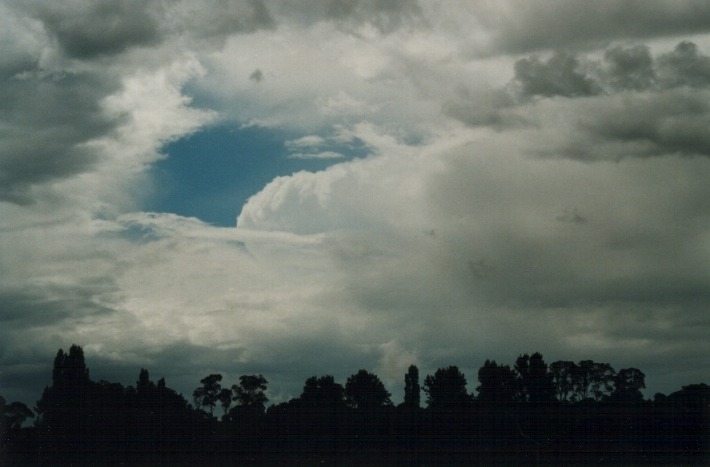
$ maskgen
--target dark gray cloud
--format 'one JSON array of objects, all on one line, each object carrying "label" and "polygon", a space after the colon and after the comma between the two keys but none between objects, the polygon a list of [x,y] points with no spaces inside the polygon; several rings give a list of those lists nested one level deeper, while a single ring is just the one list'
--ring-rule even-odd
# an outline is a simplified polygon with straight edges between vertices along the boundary
[{"label": "dark gray cloud", "polygon": [[0,200],[24,204],[32,202],[33,198],[30,192],[31,185],[66,178],[89,170],[96,161],[96,154],[82,148],[81,144],[110,131],[120,122],[108,118],[104,115],[99,103],[101,99],[117,88],[117,84],[108,79],[87,73],[61,73],[45,75],[41,70],[35,69],[18,76],[3,76],[0,91],[0,135]]},{"label": "dark gray cloud", "polygon": [[595,102],[584,102],[574,105],[574,117],[563,123],[566,128],[561,132],[549,127],[550,138],[531,150],[543,156],[562,156],[580,160],[619,160],[629,157],[645,157],[669,155],[694,156],[710,156],[710,138],[705,130],[710,124],[710,95],[705,91],[678,88],[660,92],[600,97]]},{"label": "dark gray cloud", "polygon": [[514,68],[516,81],[521,87],[521,93],[525,96],[536,96],[551,97],[555,96],[572,97],[589,96],[599,94],[601,90],[597,84],[580,69],[580,63],[575,55],[563,51],[556,53],[544,62],[536,57],[516,61]]},{"label": "dark gray cloud", "polygon": [[184,40],[188,38],[207,39],[223,41],[232,33],[246,33],[275,27],[276,23],[270,10],[263,0],[217,0],[204,4],[190,0],[169,0],[165,2],[146,2],[138,0],[99,1],[76,0],[62,5],[38,3],[28,9],[45,24],[46,29],[54,36],[65,53],[71,57],[86,60],[113,56],[137,47],[152,47],[169,38]]},{"label": "dark gray cloud", "polygon": [[[612,47],[605,51],[603,60],[595,62],[569,52],[557,52],[544,61],[536,57],[522,59],[515,62],[515,77],[507,88],[475,93],[465,90],[443,106],[444,113],[472,127],[487,126],[497,129],[520,128],[533,125],[556,125],[548,121],[547,113],[569,112],[569,118],[557,123],[566,130],[549,128],[552,137],[530,147],[531,152],[544,156],[561,156],[581,160],[619,160],[626,157],[644,157],[674,154],[687,156],[710,155],[710,139],[705,129],[710,125],[710,98],[705,90],[710,84],[710,58],[700,52],[694,43],[683,41],[671,52],[654,57],[646,46]],[[562,97],[567,99],[545,107],[540,99]],[[530,98],[538,102],[537,107],[530,107]]]},{"label": "dark gray cloud", "polygon": [[603,62],[593,62],[578,54],[566,51],[557,51],[548,59],[544,61],[535,56],[518,60],[514,66],[514,83],[519,97],[524,99],[528,97],[583,97],[627,91],[640,91],[670,89],[685,86],[700,88],[710,84],[710,57],[701,54],[694,43],[685,41],[678,44],[672,52],[654,58],[647,46],[641,45],[629,47],[616,46],[605,50]]},{"label": "dark gray cloud", "polygon": [[635,144],[638,150],[629,149],[629,155],[654,155],[671,154],[694,155],[710,155],[710,135],[704,130],[710,123],[710,108],[706,96],[700,97],[695,93],[681,89],[660,94],[649,99],[626,99],[622,108],[615,105],[606,110],[582,119],[578,128],[590,133],[596,139]]},{"label": "dark gray cloud", "polygon": [[710,57],[699,52],[695,44],[685,41],[678,44],[672,52],[653,57],[646,46],[614,47],[605,51],[603,63],[587,63],[586,72],[579,72],[571,65],[584,59],[567,58],[556,60],[557,54],[546,63],[525,59],[516,63],[516,78],[521,104],[529,97],[584,97],[594,93],[584,93],[593,89],[599,93],[596,99],[559,105],[573,112],[574,117],[562,125],[572,124],[574,131],[557,132],[566,135],[561,145],[548,141],[538,153],[547,155],[557,152],[571,158],[585,160],[611,159],[616,160],[626,157],[643,157],[673,154],[688,156],[710,155],[710,138],[705,130],[710,124],[710,100],[706,90],[710,82]]},{"label": "dark gray cloud", "polygon": [[14,333],[21,329],[34,328],[60,328],[68,322],[74,323],[88,318],[95,319],[105,317],[113,313],[113,309],[106,304],[99,303],[98,298],[112,294],[116,289],[111,280],[104,279],[86,280],[83,284],[69,286],[49,285],[42,285],[30,286],[20,290],[10,289],[0,291],[0,302],[3,312],[0,318],[2,325],[2,333]]},{"label": "dark gray cloud", "polygon": [[496,3],[489,8],[481,8],[477,12],[484,27],[492,31],[494,47],[501,53],[523,53],[545,49],[557,49],[562,45],[569,48],[582,48],[606,43],[610,40],[630,39],[691,34],[710,30],[710,4],[702,0],[663,0],[629,1],[603,0],[591,2],[580,0],[561,2],[554,0],[530,2],[523,0],[504,2]]},{"label": "dark gray cloud", "polygon": [[605,52],[604,59],[607,65],[608,80],[615,89],[640,91],[651,87],[655,84],[657,77],[653,64],[653,60],[648,47],[640,45],[631,48],[616,47],[609,49]]},{"label": "dark gray cloud", "polygon": [[663,80],[663,86],[669,88],[683,86],[687,86],[699,88],[710,86],[710,57],[699,53],[698,48],[694,43],[687,41],[683,41],[677,45],[672,52],[662,55],[658,59],[658,68]]},{"label": "dark gray cloud", "polygon": [[55,35],[62,48],[69,56],[82,59],[89,59],[99,56],[108,56],[120,53],[132,47],[154,45],[161,40],[158,20],[153,13],[151,3],[138,0],[100,0],[63,3],[44,3],[37,13],[51,33]]},{"label": "dark gray cloud", "polygon": [[551,97],[555,96],[572,97],[583,97],[603,93],[610,94],[626,91],[664,90],[687,86],[694,88],[703,88],[710,85],[710,57],[700,53],[696,45],[688,40],[678,44],[673,51],[656,57],[651,56],[649,47],[642,45],[627,47],[616,46],[605,50],[603,62],[593,62],[580,55],[569,52],[559,51],[543,63],[537,56],[516,61],[514,82],[518,85],[522,97],[534,96]]}]

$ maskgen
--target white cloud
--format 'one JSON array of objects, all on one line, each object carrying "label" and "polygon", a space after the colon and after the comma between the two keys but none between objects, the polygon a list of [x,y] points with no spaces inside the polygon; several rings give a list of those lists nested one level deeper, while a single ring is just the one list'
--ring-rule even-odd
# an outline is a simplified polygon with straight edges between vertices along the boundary
[{"label": "white cloud", "polygon": [[287,141],[285,144],[290,149],[295,149],[307,147],[319,147],[325,145],[327,141],[326,139],[320,136],[316,135],[307,135],[294,140]]},{"label": "white cloud", "polygon": [[331,151],[321,151],[323,152],[303,153],[291,153],[288,157],[292,159],[308,160],[319,159],[341,159],[345,157],[343,154],[337,152]]}]

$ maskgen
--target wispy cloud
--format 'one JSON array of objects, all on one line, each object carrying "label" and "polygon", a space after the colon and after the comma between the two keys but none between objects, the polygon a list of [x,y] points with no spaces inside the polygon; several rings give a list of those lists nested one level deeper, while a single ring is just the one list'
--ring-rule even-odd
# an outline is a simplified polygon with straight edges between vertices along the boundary
[{"label": "wispy cloud", "polygon": [[304,153],[302,152],[292,153],[288,155],[289,158],[294,159],[308,160],[317,159],[341,159],[345,157],[343,154],[337,152],[331,151],[324,151],[320,152]]}]

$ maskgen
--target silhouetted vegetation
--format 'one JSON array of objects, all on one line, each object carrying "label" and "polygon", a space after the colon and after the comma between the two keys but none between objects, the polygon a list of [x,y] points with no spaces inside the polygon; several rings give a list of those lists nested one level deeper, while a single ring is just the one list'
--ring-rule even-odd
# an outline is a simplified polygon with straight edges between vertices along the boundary
[{"label": "silhouetted vegetation", "polygon": [[222,387],[222,374],[205,375],[192,394],[194,406],[160,380],[153,382],[147,369],[140,369],[135,387],[91,379],[82,348],[73,344],[67,353],[60,349],[55,357],[51,385],[46,387],[33,412],[22,402],[8,403],[0,397],[2,440],[1,465],[281,465],[348,464],[389,465],[558,464],[705,464],[709,459],[710,387],[704,384],[687,385],[669,395],[656,394],[652,400],[644,400],[645,374],[634,367],[616,371],[608,364],[585,360],[580,362],[558,361],[548,365],[539,353],[520,355],[512,368],[487,359],[478,372],[477,394],[468,392],[466,376],[455,366],[443,367],[423,379],[427,408],[420,407],[419,369],[413,364],[404,376],[404,402],[397,407],[377,375],[361,369],[348,378],[344,387],[330,375],[308,377],[299,397],[267,407],[268,380],[262,375],[243,375],[230,388]]}]

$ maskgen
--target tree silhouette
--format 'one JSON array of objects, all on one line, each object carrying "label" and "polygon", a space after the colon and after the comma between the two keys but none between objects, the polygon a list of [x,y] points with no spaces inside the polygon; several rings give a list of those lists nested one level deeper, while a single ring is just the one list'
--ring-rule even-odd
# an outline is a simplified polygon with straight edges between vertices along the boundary
[{"label": "tree silhouette", "polygon": [[[644,373],[633,367],[614,372],[610,365],[584,360],[578,364],[565,360],[552,363],[548,370],[540,353],[518,356],[514,369],[487,359],[478,372],[478,401],[471,400],[463,373],[455,366],[441,368],[424,380],[428,408],[413,410],[419,371],[412,365],[405,376],[406,402],[399,409],[389,409],[390,396],[377,376],[362,369],[349,377],[344,388],[329,375],[307,379],[300,397],[265,409],[267,380],[261,375],[244,375],[232,390],[221,388],[221,374],[204,377],[195,393],[198,407],[212,410],[218,402],[227,411],[233,397],[237,405],[220,420],[194,409],[162,379],[154,384],[147,369],[141,368],[135,387],[105,381],[91,382],[82,349],[74,344],[66,354],[60,349],[55,358],[51,382],[38,402],[35,426],[23,426],[33,412],[19,401],[8,405],[0,396],[0,465],[204,465],[302,465],[325,464],[364,465],[429,465],[442,461],[455,465],[519,465],[531,461],[531,454],[539,464],[591,464],[603,458],[605,462],[638,465],[656,464],[704,465],[710,451],[707,430],[710,413],[710,386],[695,383],[667,396],[658,393],[652,401],[643,401]],[[534,405],[543,400],[550,386],[565,404]]]},{"label": "tree silhouette", "polygon": [[517,383],[515,374],[508,365],[499,365],[494,361],[486,360],[478,373],[479,386],[477,388],[478,394],[478,399],[483,402],[487,402],[500,403],[512,401],[516,392]]},{"label": "tree silhouette", "polygon": [[577,400],[583,400],[592,397],[598,401],[610,393],[614,386],[614,382],[616,374],[613,368],[608,363],[598,363],[591,360],[584,360],[579,362],[576,368],[575,381],[575,396]]},{"label": "tree silhouette", "polygon": [[576,363],[572,361],[556,361],[550,365],[549,370],[555,395],[558,400],[565,402],[569,400],[574,391],[575,385],[575,375],[578,372]]},{"label": "tree silhouette", "polygon": [[83,350],[80,346],[73,344],[70,348],[69,352],[65,354],[62,349],[59,349],[54,361],[53,374],[53,384],[66,387],[80,387],[89,381],[89,370],[86,366]]},{"label": "tree silhouette", "polygon": [[155,383],[150,380],[150,375],[148,370],[144,368],[141,368],[138,379],[136,385],[136,389],[139,394],[148,394],[156,389]]},{"label": "tree silhouette", "polygon": [[261,375],[243,375],[239,377],[240,383],[232,386],[232,391],[234,395],[233,399],[239,407],[248,408],[263,414],[265,408],[265,404],[269,401],[265,393],[267,389],[268,381]]},{"label": "tree silhouette", "polygon": [[214,408],[219,400],[221,391],[221,386],[220,382],[222,379],[222,374],[212,374],[200,380],[202,387],[197,388],[193,393],[193,400],[198,408],[204,407],[208,407],[209,409],[210,416],[213,416]]},{"label": "tree silhouette", "polygon": [[429,407],[439,407],[446,408],[461,407],[472,400],[466,389],[467,382],[464,375],[457,366],[450,366],[445,368],[439,368],[434,375],[427,375],[424,382],[423,389],[427,396],[427,403]]},{"label": "tree silhouette", "polygon": [[390,399],[391,395],[385,388],[384,385],[376,375],[361,369],[357,373],[350,376],[346,381],[345,390],[346,399],[350,407],[361,409],[371,409],[393,405]]},{"label": "tree silhouette", "polygon": [[420,395],[419,372],[418,368],[414,365],[411,365],[405,375],[404,404],[404,406],[412,408],[420,408]]},{"label": "tree silhouette", "polygon": [[634,368],[620,369],[615,378],[615,389],[611,396],[613,400],[627,402],[639,402],[643,400],[641,389],[645,388],[645,375],[641,370]]},{"label": "tree silhouette", "polygon": [[303,391],[300,397],[302,402],[311,407],[326,407],[335,408],[344,406],[345,400],[344,390],[343,386],[335,381],[333,375],[326,375],[321,377],[312,376],[306,380]]},{"label": "tree silhouette", "polygon": [[218,396],[218,400],[222,408],[223,412],[223,416],[227,414],[230,407],[232,403],[232,390],[227,388],[222,388]]},{"label": "tree silhouette", "polygon": [[551,376],[548,372],[548,368],[541,354],[536,352],[531,357],[527,354],[519,356],[515,364],[515,370],[517,374],[518,387],[517,396],[519,400],[535,403],[549,402],[553,397],[554,390]]},{"label": "tree silhouette", "polygon": [[78,458],[88,439],[90,416],[89,408],[91,400],[90,389],[89,370],[86,366],[83,349],[74,343],[67,354],[60,348],[55,358],[52,374],[52,385],[44,389],[41,399],[37,402],[35,411],[39,414],[38,422],[41,427],[41,433],[46,453],[52,452],[69,462],[78,462]]},{"label": "tree silhouette", "polygon": [[22,402],[16,401],[9,404],[5,404],[5,400],[0,395],[0,423],[9,430],[19,430],[27,419],[34,418],[34,412]]}]

